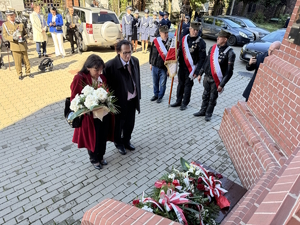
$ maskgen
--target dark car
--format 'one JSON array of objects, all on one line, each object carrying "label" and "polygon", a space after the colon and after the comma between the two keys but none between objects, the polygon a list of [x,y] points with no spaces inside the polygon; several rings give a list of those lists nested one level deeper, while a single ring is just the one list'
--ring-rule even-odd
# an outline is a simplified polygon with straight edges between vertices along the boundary
[{"label": "dark car", "polygon": [[232,34],[228,40],[228,44],[231,45],[242,45],[254,40],[254,36],[252,32],[250,32],[239,25],[228,19],[220,17],[208,16],[204,16],[201,18],[202,26],[202,33],[203,37],[207,37],[215,39],[217,38],[217,34],[219,33],[221,29],[223,29]]},{"label": "dark car", "polygon": [[268,34],[270,33],[270,32],[257,26],[256,25],[254,22],[249,19],[244,17],[234,16],[230,16],[224,15],[226,16],[221,16],[228,19],[229,19],[238,24],[247,30],[253,33],[254,35],[254,40],[258,40],[262,38]]},{"label": "dark car", "polygon": [[268,51],[269,47],[274,41],[278,41],[282,42],[284,35],[285,35],[286,29],[279,29],[267,35],[260,40],[244,45],[240,53],[240,59],[247,62],[249,61],[251,57],[255,55],[264,53]]}]

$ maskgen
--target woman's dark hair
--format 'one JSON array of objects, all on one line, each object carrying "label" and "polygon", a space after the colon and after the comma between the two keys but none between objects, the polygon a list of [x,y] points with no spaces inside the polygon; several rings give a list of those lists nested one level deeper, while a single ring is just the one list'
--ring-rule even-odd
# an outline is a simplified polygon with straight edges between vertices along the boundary
[{"label": "woman's dark hair", "polygon": [[88,74],[89,73],[88,68],[93,68],[98,69],[102,67],[103,69],[105,68],[105,64],[101,57],[95,54],[91,54],[87,59],[84,64],[82,68],[79,72],[86,74]]},{"label": "woman's dark hair", "polygon": [[117,53],[121,52],[121,49],[122,45],[130,45],[132,50],[132,46],[131,42],[130,42],[126,40],[122,40],[118,42],[117,42],[115,46],[115,49]]},{"label": "woman's dark hair", "polygon": [[57,9],[54,7],[52,7],[51,10],[56,12],[57,14]]}]

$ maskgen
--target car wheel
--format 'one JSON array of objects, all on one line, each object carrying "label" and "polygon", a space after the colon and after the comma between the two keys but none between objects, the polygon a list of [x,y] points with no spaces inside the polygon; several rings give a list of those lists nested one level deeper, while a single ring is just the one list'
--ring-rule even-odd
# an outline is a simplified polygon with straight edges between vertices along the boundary
[{"label": "car wheel", "polygon": [[236,45],[237,41],[236,37],[233,35],[231,35],[228,40],[227,43],[228,41],[228,45],[232,46]]},{"label": "car wheel", "polygon": [[86,46],[82,38],[82,36],[80,36],[80,44],[79,42],[80,46],[81,47],[79,47],[82,52],[83,52],[87,51],[88,47]]}]

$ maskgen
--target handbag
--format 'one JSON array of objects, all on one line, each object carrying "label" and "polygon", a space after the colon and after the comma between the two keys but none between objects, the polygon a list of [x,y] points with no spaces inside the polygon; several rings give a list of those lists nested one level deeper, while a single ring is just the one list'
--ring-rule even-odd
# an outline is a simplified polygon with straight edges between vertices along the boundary
[{"label": "handbag", "polygon": [[58,31],[62,31],[62,26],[56,26],[56,30]]},{"label": "handbag", "polygon": [[75,118],[74,120],[70,120],[70,118],[73,114],[74,112],[70,109],[70,105],[71,101],[70,102],[70,97],[67,97],[65,101],[64,116],[67,122],[70,126],[72,128],[77,128],[81,127],[82,122],[83,118],[83,115],[80,116]]}]

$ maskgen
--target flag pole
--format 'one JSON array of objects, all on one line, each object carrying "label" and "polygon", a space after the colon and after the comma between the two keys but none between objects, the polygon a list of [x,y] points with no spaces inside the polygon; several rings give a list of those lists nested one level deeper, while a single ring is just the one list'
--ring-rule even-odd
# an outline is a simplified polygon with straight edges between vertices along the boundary
[{"label": "flag pole", "polygon": [[[175,49],[176,60],[177,58],[177,52],[179,45],[180,38],[181,34],[181,30],[183,21],[183,14],[181,14],[181,18],[178,25],[176,35],[177,35],[176,40],[177,40],[175,46],[176,51]],[[168,106],[169,108],[171,100],[171,99],[173,87],[174,77],[173,75],[171,82],[170,93],[169,97]]]}]

